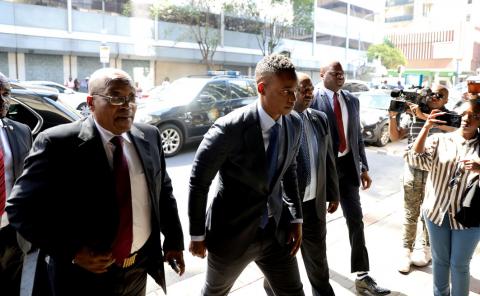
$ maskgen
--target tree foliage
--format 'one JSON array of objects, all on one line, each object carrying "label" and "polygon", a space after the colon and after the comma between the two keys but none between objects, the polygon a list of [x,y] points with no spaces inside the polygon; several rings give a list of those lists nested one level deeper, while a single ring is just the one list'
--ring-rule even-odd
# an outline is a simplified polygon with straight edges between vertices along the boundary
[{"label": "tree foliage", "polygon": [[192,0],[189,4],[181,6],[176,5],[164,0],[159,0],[152,7],[152,14],[160,19],[168,22],[169,21],[180,22],[189,26],[191,35],[192,35],[199,47],[202,58],[202,63],[205,64],[208,71],[214,67],[213,57],[220,42],[220,15],[214,12],[218,5],[219,2],[207,0]]},{"label": "tree foliage", "polygon": [[398,66],[406,64],[406,59],[403,53],[397,48],[389,41],[385,39],[384,43],[372,45],[368,48],[367,52],[367,56],[370,61],[377,58],[380,58],[382,65],[389,69],[397,68]]}]

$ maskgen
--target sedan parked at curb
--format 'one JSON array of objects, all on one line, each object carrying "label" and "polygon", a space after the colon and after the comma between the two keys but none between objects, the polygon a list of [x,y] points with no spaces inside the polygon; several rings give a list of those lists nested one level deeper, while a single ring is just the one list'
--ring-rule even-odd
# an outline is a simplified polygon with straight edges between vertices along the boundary
[{"label": "sedan parked at curb", "polygon": [[389,141],[389,119],[388,110],[391,98],[389,90],[377,90],[359,93],[354,94],[358,97],[360,104],[360,117],[362,128],[362,135],[364,142],[373,144],[380,147],[385,146]]}]

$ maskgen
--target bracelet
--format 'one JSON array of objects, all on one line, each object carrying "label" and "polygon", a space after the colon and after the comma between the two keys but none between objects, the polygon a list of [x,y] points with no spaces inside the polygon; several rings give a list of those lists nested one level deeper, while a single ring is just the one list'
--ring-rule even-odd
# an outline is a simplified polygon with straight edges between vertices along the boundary
[{"label": "bracelet", "polygon": [[397,115],[392,115],[388,117],[392,118],[390,119],[396,119]]}]

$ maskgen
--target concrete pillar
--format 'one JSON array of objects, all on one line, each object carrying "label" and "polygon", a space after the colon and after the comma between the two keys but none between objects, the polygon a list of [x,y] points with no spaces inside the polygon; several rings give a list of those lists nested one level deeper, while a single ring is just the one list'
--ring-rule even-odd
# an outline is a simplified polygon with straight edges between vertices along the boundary
[{"label": "concrete pillar", "polygon": [[63,58],[63,76],[64,80],[70,78],[68,77],[72,77],[73,78],[71,74],[71,64],[70,55],[64,55]]},{"label": "concrete pillar", "polygon": [[8,55],[8,73],[3,73],[6,75],[10,78],[13,79],[18,79],[17,70],[17,57],[15,52],[9,52]]},{"label": "concrete pillar", "polygon": [[155,72],[155,60],[150,60],[150,69],[148,77],[148,87],[151,88],[155,86],[155,81],[156,77]]},{"label": "concrete pillar", "polygon": [[71,76],[73,79],[78,78],[78,71],[77,56],[70,56],[70,66]]},{"label": "concrete pillar", "polygon": [[25,61],[25,54],[23,53],[17,53],[17,79],[22,80],[26,80],[26,76]]}]

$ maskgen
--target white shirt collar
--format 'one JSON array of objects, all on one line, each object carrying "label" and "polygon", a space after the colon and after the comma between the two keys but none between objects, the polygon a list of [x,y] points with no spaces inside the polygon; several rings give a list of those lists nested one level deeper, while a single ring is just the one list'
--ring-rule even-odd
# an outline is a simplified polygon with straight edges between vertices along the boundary
[{"label": "white shirt collar", "polygon": [[273,120],[263,108],[261,104],[260,99],[258,99],[257,102],[257,107],[260,120],[260,124],[262,129],[262,131],[269,131],[272,126],[276,123],[278,123],[281,128],[282,124],[282,115],[276,120],[278,121]]},{"label": "white shirt collar", "polygon": [[[116,135],[102,127],[96,120],[93,116],[94,122],[100,134],[103,143],[110,143],[111,139],[118,135]],[[127,133],[125,132],[121,134],[122,138],[129,143],[131,143],[131,141]]]},{"label": "white shirt collar", "polygon": [[[324,87],[324,89],[323,87],[324,91],[328,97],[329,99],[333,100],[334,92],[331,90]],[[340,97],[340,91],[336,92],[339,94]]]},{"label": "white shirt collar", "polygon": [[4,119],[0,120],[0,127],[4,127],[5,126],[3,120]]}]

